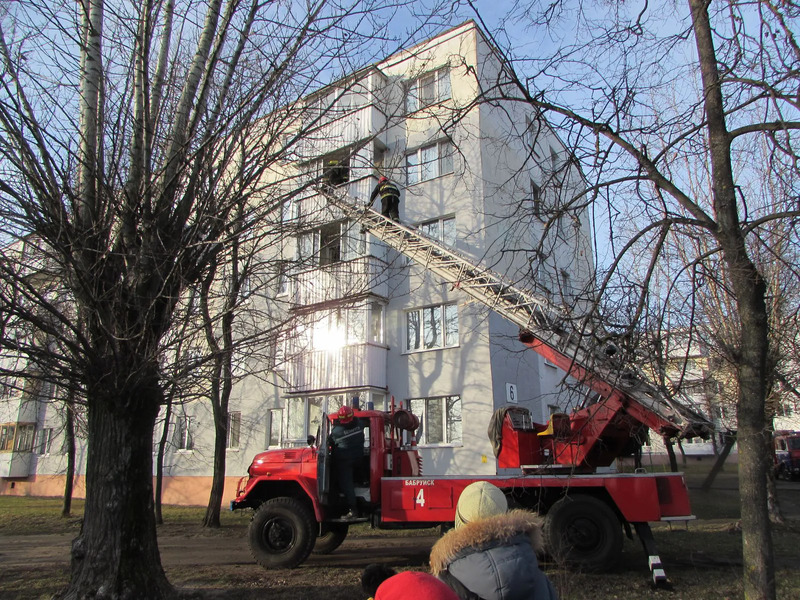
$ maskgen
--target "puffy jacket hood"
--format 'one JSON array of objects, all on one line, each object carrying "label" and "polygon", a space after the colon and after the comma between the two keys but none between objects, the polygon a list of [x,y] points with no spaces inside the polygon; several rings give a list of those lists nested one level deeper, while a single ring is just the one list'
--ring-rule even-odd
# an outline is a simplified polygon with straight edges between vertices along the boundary
[{"label": "puffy jacket hood", "polygon": [[485,518],[466,524],[449,532],[433,545],[430,558],[432,574],[438,575],[447,569],[448,565],[464,551],[473,548],[485,547],[508,541],[512,538],[521,534],[529,534],[534,551],[539,552],[543,545],[541,531],[541,517],[533,513],[523,510],[513,510],[506,513]]}]

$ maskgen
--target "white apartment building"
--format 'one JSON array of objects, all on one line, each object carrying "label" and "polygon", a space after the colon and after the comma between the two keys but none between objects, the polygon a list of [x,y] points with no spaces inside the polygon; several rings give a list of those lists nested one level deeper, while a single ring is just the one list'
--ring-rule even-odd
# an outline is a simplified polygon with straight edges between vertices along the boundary
[{"label": "white apartment building", "polygon": [[[306,444],[307,435],[315,433],[324,413],[330,413],[356,397],[361,405],[388,409],[391,402],[412,409],[423,421],[418,437],[426,475],[495,474],[496,465],[487,430],[492,411],[510,402],[528,407],[536,421],[544,422],[568,401],[561,385],[563,374],[517,341],[518,328],[363,232],[359,224],[347,220],[310,186],[285,205],[280,218],[287,227],[273,259],[287,265],[284,275],[270,289],[270,299],[295,318],[274,353],[276,366],[268,376],[246,377],[236,386],[230,407],[226,499],[231,499],[253,456],[264,449]],[[364,203],[381,175],[389,176],[401,189],[400,220],[526,288],[548,295],[555,303],[573,305],[593,275],[589,215],[566,204],[586,185],[570,151],[528,104],[505,101],[477,101],[482,90],[494,96],[506,68],[475,23],[469,21],[367,68],[302,100],[306,118],[319,119],[315,133],[304,138],[285,167],[300,187],[324,179]],[[164,503],[205,504],[210,484],[213,435],[211,408],[198,401],[178,408],[171,422],[173,443],[165,459]],[[65,461],[56,439],[34,445],[27,476],[0,474],[0,492],[10,493],[10,476],[29,493],[58,495]],[[56,413],[40,414],[36,430]],[[553,207],[562,209],[555,219]]]}]

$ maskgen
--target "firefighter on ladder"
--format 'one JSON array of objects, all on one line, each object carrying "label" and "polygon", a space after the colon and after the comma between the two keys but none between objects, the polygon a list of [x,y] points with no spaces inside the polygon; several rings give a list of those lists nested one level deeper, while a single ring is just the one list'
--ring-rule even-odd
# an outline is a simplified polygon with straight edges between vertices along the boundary
[{"label": "firefighter on ladder", "polygon": [[386,217],[395,221],[399,222],[400,191],[397,185],[395,184],[385,176],[381,176],[371,194],[369,202],[370,207],[379,194],[381,198],[381,214]]}]

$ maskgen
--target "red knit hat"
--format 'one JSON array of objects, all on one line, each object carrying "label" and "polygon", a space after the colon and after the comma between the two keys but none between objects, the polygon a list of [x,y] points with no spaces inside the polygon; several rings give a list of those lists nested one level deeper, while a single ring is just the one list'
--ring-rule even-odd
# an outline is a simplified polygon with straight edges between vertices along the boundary
[{"label": "red knit hat", "polygon": [[404,571],[385,580],[378,588],[374,600],[459,600],[457,594],[444,582],[429,574],[415,571]]}]

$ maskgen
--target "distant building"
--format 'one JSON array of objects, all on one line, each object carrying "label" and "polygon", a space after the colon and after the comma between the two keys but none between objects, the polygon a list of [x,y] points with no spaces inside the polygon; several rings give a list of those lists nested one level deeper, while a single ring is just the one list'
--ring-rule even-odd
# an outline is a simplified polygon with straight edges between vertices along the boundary
[{"label": "distant building", "polygon": [[[662,336],[665,348],[663,357],[665,374],[669,387],[680,393],[678,399],[689,404],[709,416],[715,426],[715,435],[707,441],[697,438],[680,441],[683,451],[687,456],[710,456],[720,453],[725,443],[725,436],[737,430],[737,410],[738,388],[732,367],[717,355],[712,348],[701,339],[696,332],[691,336],[684,330],[668,331]],[[800,430],[800,404],[794,394],[783,391],[779,385],[770,402],[774,403],[775,415],[773,422],[774,430]],[[663,441],[651,435],[649,444],[644,447],[645,454],[662,454],[666,452]],[[735,444],[732,449],[733,454],[738,453]]]}]

